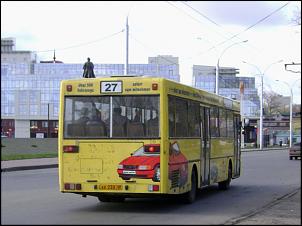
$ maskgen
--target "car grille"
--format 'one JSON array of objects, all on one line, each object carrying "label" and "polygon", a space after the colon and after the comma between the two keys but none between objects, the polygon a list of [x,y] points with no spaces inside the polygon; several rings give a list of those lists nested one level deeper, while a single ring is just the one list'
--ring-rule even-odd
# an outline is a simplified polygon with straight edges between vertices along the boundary
[{"label": "car grille", "polygon": [[137,167],[134,165],[125,165],[122,167],[126,170],[135,170]]}]

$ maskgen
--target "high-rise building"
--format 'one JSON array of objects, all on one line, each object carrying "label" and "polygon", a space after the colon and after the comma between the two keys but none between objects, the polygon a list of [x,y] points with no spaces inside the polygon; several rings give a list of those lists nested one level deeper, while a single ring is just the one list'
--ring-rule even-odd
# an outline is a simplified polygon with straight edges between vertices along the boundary
[{"label": "high-rise building", "polygon": [[14,38],[1,38],[1,63],[28,63],[26,64],[35,63],[36,61],[36,55],[34,52],[30,51],[15,50],[16,44],[16,42]]},{"label": "high-rise building", "polygon": [[[244,85],[243,107],[243,111],[242,113],[244,117],[255,117],[259,116],[260,101],[255,86],[255,77],[243,77],[235,76],[239,73],[238,69],[230,67],[220,67],[219,72],[219,95],[225,96],[240,101],[240,94],[239,85],[242,81]],[[197,88],[206,90],[210,92],[215,92],[216,80],[216,66],[193,65],[193,80],[192,85]]]},{"label": "high-rise building", "polygon": [[[243,82],[244,88],[243,100],[241,104],[243,105],[241,113],[244,119],[243,123],[249,122],[248,130],[247,130],[245,135],[243,144],[257,144],[257,121],[259,118],[260,100],[255,87],[255,77],[243,77],[235,76],[239,73],[238,69],[230,67],[219,67],[219,95],[220,95],[241,101],[239,84]],[[193,65],[193,81],[192,85],[195,87],[206,90],[210,92],[215,92],[216,82],[216,66]]]},{"label": "high-rise building", "polygon": [[[57,137],[59,104],[59,93],[60,81],[66,79],[73,79],[82,78],[83,70],[83,64],[46,63],[23,62],[21,59],[20,62],[9,62],[1,61],[1,134],[4,136],[20,138],[51,137]],[[180,82],[178,59],[175,64],[166,64],[157,62],[146,64],[129,64],[129,74],[134,75],[147,75],[167,78]],[[124,64],[94,64],[94,70],[96,77],[102,77],[114,75],[123,75],[124,69]],[[170,56],[165,56],[168,60]],[[1,59],[3,53],[1,51]]]},{"label": "high-rise building", "polygon": [[16,42],[15,38],[1,38],[1,53],[8,52],[10,52],[15,51],[16,43]]}]

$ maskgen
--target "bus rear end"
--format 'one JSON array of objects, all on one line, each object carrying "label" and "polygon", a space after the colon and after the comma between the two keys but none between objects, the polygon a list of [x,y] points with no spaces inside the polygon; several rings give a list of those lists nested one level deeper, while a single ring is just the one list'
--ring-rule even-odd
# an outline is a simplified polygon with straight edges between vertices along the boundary
[{"label": "bus rear end", "polygon": [[84,196],[89,195],[98,197],[102,201],[109,201],[122,200],[126,197],[139,196],[145,196],[163,193],[160,180],[161,174],[160,166],[162,145],[160,137],[160,110],[159,79],[148,79],[138,83],[136,78],[121,79],[115,78],[105,79],[85,79],[70,81],[62,81],[61,90],[59,148],[59,166],[60,188],[62,192],[76,193]]}]

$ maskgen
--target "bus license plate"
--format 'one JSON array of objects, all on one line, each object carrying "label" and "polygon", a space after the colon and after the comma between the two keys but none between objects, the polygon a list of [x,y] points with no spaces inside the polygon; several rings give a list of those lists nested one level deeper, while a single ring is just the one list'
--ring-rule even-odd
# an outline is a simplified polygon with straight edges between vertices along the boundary
[{"label": "bus license plate", "polygon": [[118,185],[108,184],[104,184],[100,185],[100,190],[122,190],[123,189],[122,185]]},{"label": "bus license plate", "polygon": [[124,170],[123,169],[123,174],[135,175],[136,173],[136,171]]}]

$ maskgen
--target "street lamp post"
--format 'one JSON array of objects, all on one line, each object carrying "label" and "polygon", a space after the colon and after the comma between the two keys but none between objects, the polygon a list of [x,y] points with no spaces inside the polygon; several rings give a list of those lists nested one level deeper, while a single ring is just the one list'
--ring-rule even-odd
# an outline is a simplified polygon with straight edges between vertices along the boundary
[{"label": "street lamp post", "polygon": [[290,136],[289,138],[290,142],[289,144],[291,149],[292,145],[292,105],[293,95],[291,86],[286,82],[278,80],[275,81],[282,82],[288,86],[290,90],[290,128],[289,130]]},{"label": "street lamp post", "polygon": [[47,138],[49,138],[49,102],[47,105],[48,109],[47,107],[48,111],[47,109],[48,114],[47,121]]},{"label": "street lamp post", "polygon": [[[290,149],[292,146],[292,139],[293,141],[292,137],[293,133],[292,123],[292,119],[293,111],[292,113],[293,109],[292,111],[293,101],[293,95],[292,86],[290,86],[287,82],[278,80],[275,81],[282,82],[288,86],[290,90],[290,139],[289,137],[290,141]],[[294,85],[298,80],[302,80],[301,79],[297,79],[293,84]]]},{"label": "street lamp post", "polygon": [[223,50],[220,56],[217,61],[216,70],[216,79],[215,83],[216,85],[215,92],[218,96],[219,92],[219,63],[220,59],[226,51],[227,50],[233,46],[238,44],[248,42],[248,40],[244,40],[244,41],[234,43]]},{"label": "street lamp post", "polygon": [[260,76],[261,76],[261,88],[260,105],[260,120],[259,137],[259,149],[262,150],[263,148],[263,77],[267,70],[274,64],[282,62],[284,60],[279,60],[279,61],[271,63],[271,64],[267,66],[267,67],[262,74],[261,70],[255,65],[250,63],[249,63],[245,61],[242,62],[245,63],[255,67],[258,71]]}]

